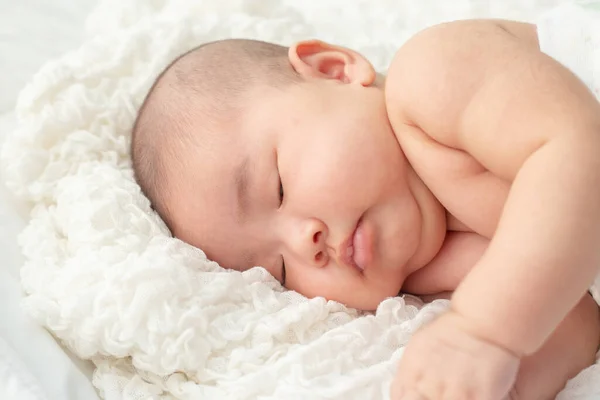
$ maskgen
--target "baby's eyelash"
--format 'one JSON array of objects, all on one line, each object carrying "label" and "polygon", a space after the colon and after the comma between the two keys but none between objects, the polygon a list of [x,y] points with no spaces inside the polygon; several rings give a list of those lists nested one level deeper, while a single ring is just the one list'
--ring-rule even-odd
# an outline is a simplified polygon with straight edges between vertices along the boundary
[{"label": "baby's eyelash", "polygon": [[285,286],[286,278],[286,271],[285,262],[282,255],[282,286]]},{"label": "baby's eyelash", "polygon": [[279,183],[279,193],[280,205],[283,201],[284,195],[284,191],[282,183],[280,178]]}]

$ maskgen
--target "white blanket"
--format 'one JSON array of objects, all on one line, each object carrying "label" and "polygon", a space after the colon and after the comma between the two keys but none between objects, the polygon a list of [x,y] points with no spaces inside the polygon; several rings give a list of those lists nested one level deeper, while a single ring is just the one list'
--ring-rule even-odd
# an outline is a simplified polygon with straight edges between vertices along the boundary
[{"label": "white blanket", "polygon": [[[374,315],[365,315],[319,298],[310,300],[284,289],[260,267],[242,273],[223,270],[205,258],[204,253],[170,237],[165,226],[153,212],[132,178],[129,154],[129,133],[137,109],[158,72],[176,55],[204,41],[227,37],[249,37],[289,44],[295,39],[317,37],[351,47],[365,54],[383,72],[398,45],[419,29],[444,20],[486,16],[532,19],[553,1],[516,1],[490,2],[431,0],[328,1],[228,0],[217,1],[162,0],[104,0],[87,21],[87,42],[78,50],[46,65],[21,93],[17,111],[21,127],[12,134],[1,155],[8,185],[21,200],[31,205],[31,220],[19,240],[27,260],[21,271],[22,284],[28,295],[24,304],[29,313],[81,357],[90,359],[97,365],[93,382],[105,399],[370,399],[387,398],[396,363],[413,331],[448,305],[443,300],[423,307],[414,298],[385,300]],[[597,399],[600,395],[600,370],[597,364],[581,373],[558,398],[563,399]]]}]

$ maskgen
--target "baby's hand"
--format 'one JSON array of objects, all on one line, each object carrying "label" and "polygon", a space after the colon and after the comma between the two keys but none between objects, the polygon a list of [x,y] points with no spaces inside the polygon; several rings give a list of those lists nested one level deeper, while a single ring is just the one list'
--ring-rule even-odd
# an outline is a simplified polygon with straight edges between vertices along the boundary
[{"label": "baby's hand", "polygon": [[509,393],[515,382],[520,362],[519,358],[503,348],[481,339],[468,329],[468,320],[452,311],[443,315],[416,333],[409,343],[400,362],[399,369],[392,385],[391,400],[501,400],[507,398]]}]

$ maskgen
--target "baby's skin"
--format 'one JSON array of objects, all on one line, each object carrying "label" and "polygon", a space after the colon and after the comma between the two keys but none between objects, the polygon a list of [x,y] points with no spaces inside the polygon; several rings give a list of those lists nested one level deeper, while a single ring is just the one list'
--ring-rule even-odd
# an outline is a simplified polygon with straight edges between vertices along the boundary
[{"label": "baby's skin", "polygon": [[225,268],[246,269],[260,264],[288,288],[310,297],[319,296],[365,310],[374,310],[381,301],[402,291],[426,298],[450,297],[451,309],[418,331],[409,342],[392,385],[391,399],[465,400],[550,399],[577,373],[593,363],[600,338],[599,308],[587,293],[600,265],[600,105],[588,88],[563,66],[540,51],[535,25],[499,20],[471,20],[443,24],[426,29],[407,41],[398,51],[384,80],[364,57],[352,50],[315,40],[299,42],[289,48],[289,64],[305,82],[285,89],[259,86],[245,95],[243,117],[206,138],[203,147],[177,156],[187,170],[171,178],[181,183],[170,197],[172,234],[199,248]]},{"label": "baby's skin", "polygon": [[[407,277],[403,290],[419,293],[453,290],[451,310],[418,332],[411,340],[400,363],[392,394],[394,399],[500,399],[505,398],[552,399],[568,377],[593,361],[599,338],[597,306],[586,292],[598,270],[599,210],[600,190],[596,186],[599,177],[600,107],[592,93],[566,69],[539,51],[535,26],[503,21],[468,21],[437,26],[419,34],[400,49],[391,65],[386,85],[386,105],[391,126],[411,166],[446,211],[445,228],[448,232],[441,249],[427,265]],[[573,351],[579,352],[580,360],[573,360]]]}]

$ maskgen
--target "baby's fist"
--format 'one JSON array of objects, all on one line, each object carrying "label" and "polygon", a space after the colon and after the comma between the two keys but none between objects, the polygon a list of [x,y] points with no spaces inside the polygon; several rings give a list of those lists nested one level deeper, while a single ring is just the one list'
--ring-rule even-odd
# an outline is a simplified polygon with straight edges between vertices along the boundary
[{"label": "baby's fist", "polygon": [[516,380],[520,360],[507,350],[475,336],[468,328],[468,324],[463,317],[453,312],[448,312],[424,327],[413,336],[408,345],[400,362],[396,376],[392,384],[391,400],[503,400],[507,397]]}]

